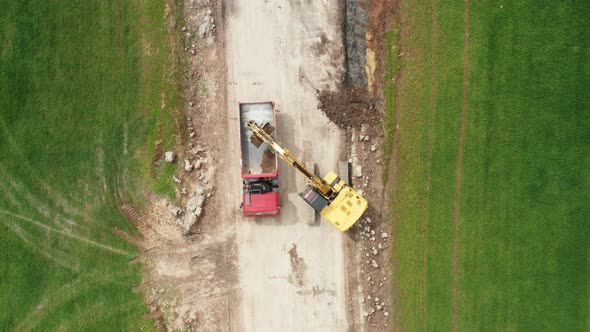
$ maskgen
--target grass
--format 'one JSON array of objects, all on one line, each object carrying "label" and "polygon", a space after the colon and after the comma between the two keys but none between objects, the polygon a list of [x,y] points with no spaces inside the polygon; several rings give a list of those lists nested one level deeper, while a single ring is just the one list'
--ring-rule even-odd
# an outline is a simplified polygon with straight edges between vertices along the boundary
[{"label": "grass", "polygon": [[[581,3],[569,2],[555,3],[526,1],[516,4],[485,1],[470,4],[468,85],[459,215],[457,317],[459,330],[587,330],[589,325],[588,252],[590,201],[590,125],[588,88],[590,67],[587,33],[590,27]],[[404,61],[404,77],[396,104],[400,128],[394,143],[398,167],[391,206],[396,231],[394,256],[399,308],[399,325],[406,330],[451,330],[453,326],[453,217],[463,89],[464,3],[437,3],[437,47],[433,54],[432,3],[408,1],[402,5],[408,20],[409,32],[402,41],[402,52],[410,55]],[[433,80],[436,88],[433,98],[431,87]],[[429,150],[429,133],[433,144]]]},{"label": "grass", "polygon": [[[137,236],[134,226],[118,211],[117,206],[123,200],[141,204],[145,188],[158,187],[160,192],[169,192],[170,188],[160,184],[169,171],[151,168],[155,142],[161,139],[164,150],[175,146],[176,125],[173,116],[178,104],[176,73],[168,67],[174,62],[171,37],[166,28],[163,2],[86,1],[73,3],[31,0],[6,2],[0,15],[0,259],[0,330],[24,329],[63,330],[122,330],[153,329],[153,323],[141,317],[147,310],[141,293],[132,292],[132,287],[141,283],[141,266],[129,263],[138,250],[115,233],[116,229]],[[162,108],[163,94],[166,107]]]}]

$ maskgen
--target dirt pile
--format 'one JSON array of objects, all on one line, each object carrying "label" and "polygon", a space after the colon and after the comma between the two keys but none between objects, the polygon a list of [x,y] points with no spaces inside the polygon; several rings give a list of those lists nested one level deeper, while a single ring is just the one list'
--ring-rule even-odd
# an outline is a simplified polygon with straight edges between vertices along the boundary
[{"label": "dirt pile", "polygon": [[336,92],[324,90],[318,93],[318,108],[333,122],[341,128],[359,128],[362,124],[371,125],[377,124],[381,122],[381,115],[375,106],[375,101],[368,92],[364,89],[348,86],[344,86],[341,90]]}]

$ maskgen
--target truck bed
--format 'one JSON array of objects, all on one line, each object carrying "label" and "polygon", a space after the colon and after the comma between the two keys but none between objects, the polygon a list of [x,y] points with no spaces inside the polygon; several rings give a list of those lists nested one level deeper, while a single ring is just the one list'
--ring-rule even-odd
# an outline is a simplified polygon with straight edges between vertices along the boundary
[{"label": "truck bed", "polygon": [[[258,123],[266,121],[275,126],[274,107],[273,102],[257,102],[255,103],[240,103],[239,109],[240,123],[241,148],[242,164],[242,176],[247,177],[251,174],[268,174],[277,173],[277,158],[275,154],[271,152],[269,147],[264,143],[259,149],[250,142],[251,131],[245,125],[250,120],[254,120]],[[274,138],[274,133],[271,134]]]}]

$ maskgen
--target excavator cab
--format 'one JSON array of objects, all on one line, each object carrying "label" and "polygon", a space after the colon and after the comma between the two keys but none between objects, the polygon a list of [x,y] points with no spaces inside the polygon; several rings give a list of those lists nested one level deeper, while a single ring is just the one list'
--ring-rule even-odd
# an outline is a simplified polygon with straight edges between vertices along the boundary
[{"label": "excavator cab", "polygon": [[315,188],[308,186],[303,192],[298,195],[303,198],[303,200],[309,204],[315,211],[320,211],[328,204],[328,200],[323,197]]}]

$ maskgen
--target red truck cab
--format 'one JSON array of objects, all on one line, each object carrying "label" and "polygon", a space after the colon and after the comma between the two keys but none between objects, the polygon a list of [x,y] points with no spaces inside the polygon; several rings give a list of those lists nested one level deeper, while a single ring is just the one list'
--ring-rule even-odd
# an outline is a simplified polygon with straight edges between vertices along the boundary
[{"label": "red truck cab", "polygon": [[[276,129],[276,119],[274,106],[274,102],[252,102],[250,103],[239,103],[241,159],[241,175],[243,184],[243,188],[241,208],[245,217],[276,216],[280,214],[280,200],[278,176],[278,163],[276,155],[272,152],[268,146],[264,145],[258,148],[249,141],[252,134],[245,124],[250,120],[254,120],[258,123],[266,121],[273,125]],[[277,130],[271,134],[274,137]]]}]

